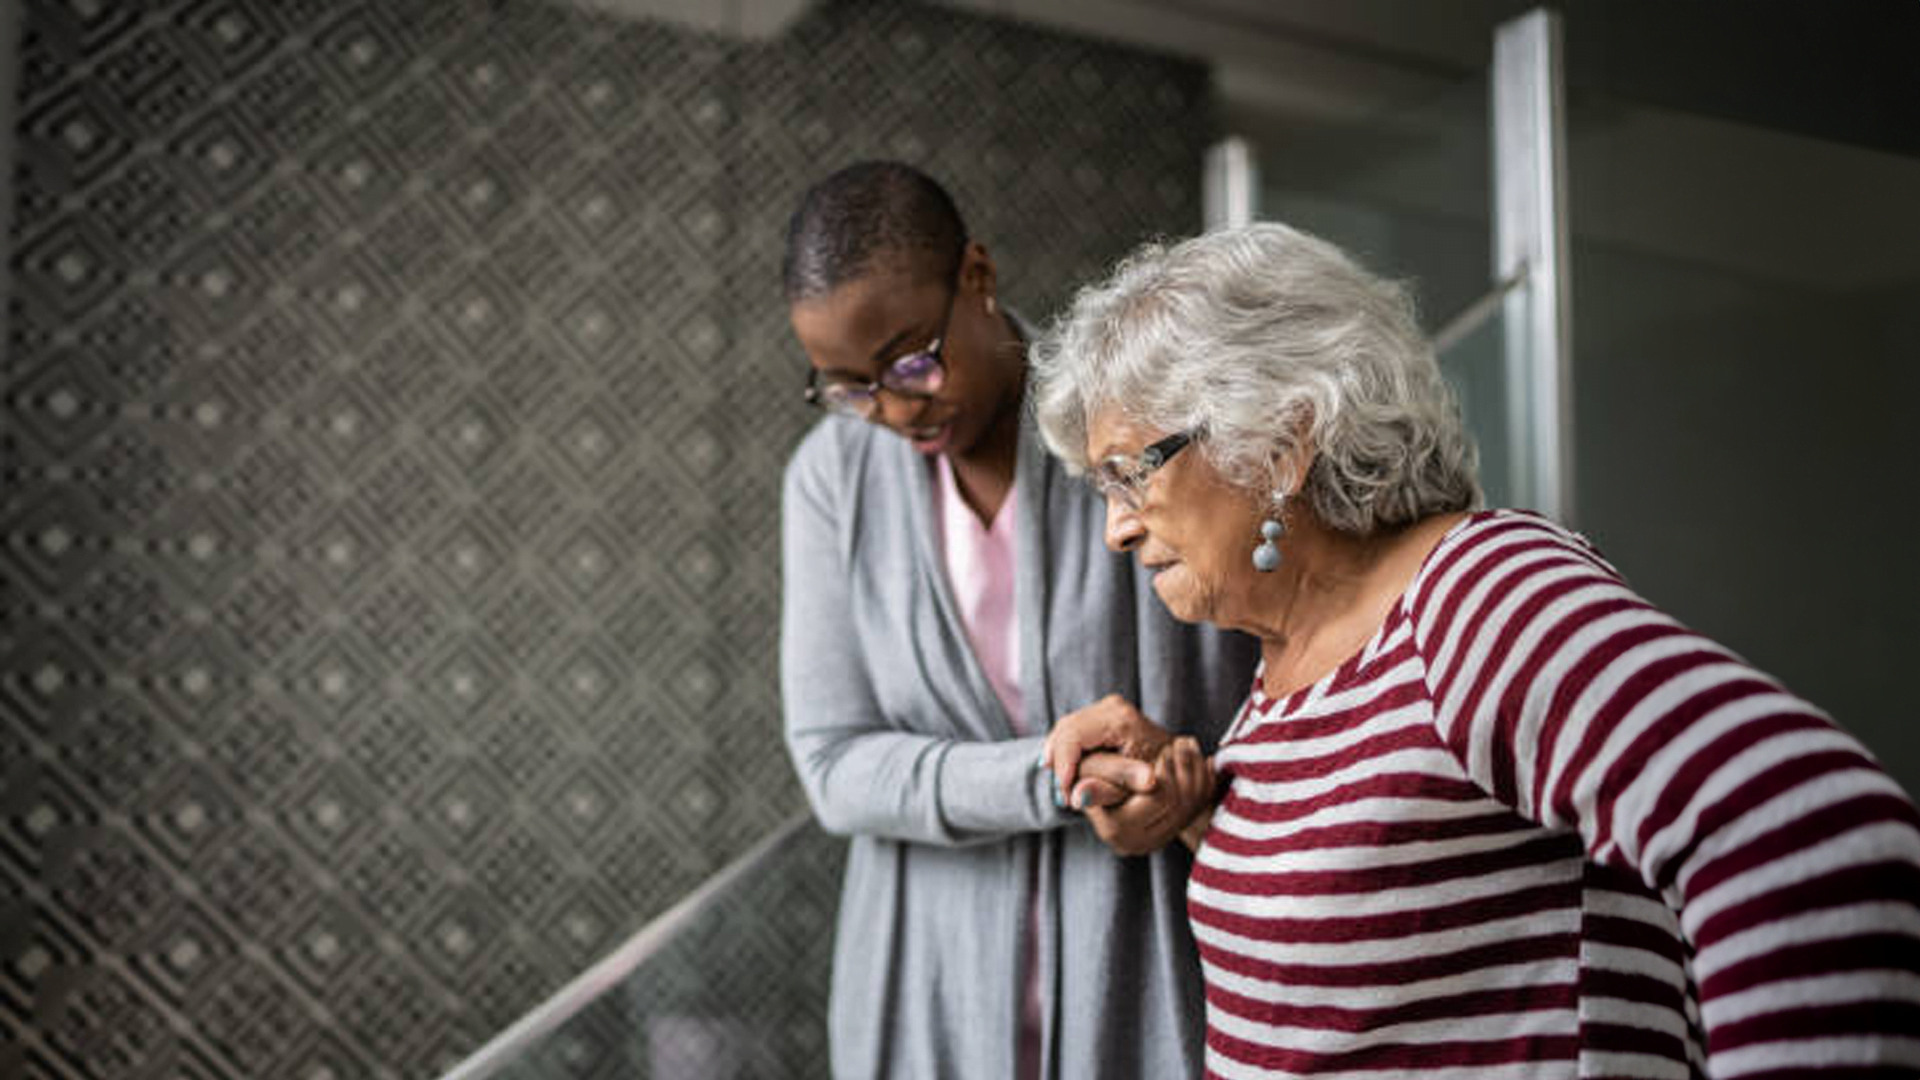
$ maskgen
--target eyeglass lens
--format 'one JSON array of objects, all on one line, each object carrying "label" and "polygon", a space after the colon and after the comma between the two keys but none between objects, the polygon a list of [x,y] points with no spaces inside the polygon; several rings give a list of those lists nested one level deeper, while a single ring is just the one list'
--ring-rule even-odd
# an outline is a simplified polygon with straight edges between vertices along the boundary
[{"label": "eyeglass lens", "polygon": [[840,378],[830,378],[815,387],[815,396],[820,405],[835,411],[866,415],[873,408],[876,391],[881,388],[898,393],[916,396],[926,396],[936,393],[944,383],[945,370],[940,355],[940,341],[935,341],[929,348],[906,355],[893,362],[882,372],[878,384]]},{"label": "eyeglass lens", "polygon": [[1142,493],[1151,475],[1190,443],[1192,437],[1177,433],[1147,447],[1136,459],[1117,455],[1101,462],[1094,475],[1095,486],[1104,498],[1117,498],[1130,509],[1139,510]]}]

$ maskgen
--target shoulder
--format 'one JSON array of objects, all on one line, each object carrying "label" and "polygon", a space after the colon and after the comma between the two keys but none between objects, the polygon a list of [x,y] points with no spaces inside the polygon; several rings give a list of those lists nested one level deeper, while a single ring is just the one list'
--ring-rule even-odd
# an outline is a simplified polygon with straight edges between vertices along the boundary
[{"label": "shoulder", "polygon": [[1429,631],[1455,624],[1460,613],[1507,603],[1520,594],[1596,589],[1629,596],[1621,576],[1588,539],[1545,517],[1528,511],[1493,510],[1473,514],[1450,531],[1430,554],[1407,592],[1407,605],[1419,628]]},{"label": "shoulder", "polygon": [[828,416],[818,422],[803,438],[785,466],[785,479],[788,498],[803,491],[817,498],[852,484],[869,455],[875,432],[871,425],[844,417]]},{"label": "shoulder", "polygon": [[1620,581],[1620,575],[1587,538],[1533,511],[1503,510],[1475,512],[1453,528],[1430,553],[1415,580],[1412,591],[1423,593],[1438,592],[1504,572],[1574,566]]},{"label": "shoulder", "polygon": [[790,458],[787,468],[789,473],[815,471],[845,457],[849,449],[858,446],[869,425],[862,424],[840,416],[826,415],[813,425],[804,436]]}]

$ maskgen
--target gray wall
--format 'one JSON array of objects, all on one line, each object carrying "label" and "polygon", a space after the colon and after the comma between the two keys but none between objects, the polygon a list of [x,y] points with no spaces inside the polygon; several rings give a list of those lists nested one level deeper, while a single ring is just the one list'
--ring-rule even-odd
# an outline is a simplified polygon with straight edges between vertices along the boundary
[{"label": "gray wall", "polygon": [[[779,741],[774,671],[779,470],[812,417],[799,400],[802,366],[776,296],[780,226],[805,182],[861,156],[905,156],[946,177],[999,262],[1006,297],[1037,317],[1143,235],[1197,227],[1198,157],[1210,131],[1198,66],[936,9],[878,0],[824,5],[776,40],[756,45],[518,0],[252,0],[72,5],[29,3],[22,19],[10,329],[0,401],[0,1075],[34,1077],[427,1077],[472,1048],[803,805]],[[714,936],[712,996],[769,1010],[748,1025],[793,1034],[758,1060],[771,1075],[818,1067],[820,1000],[766,991],[816,974],[837,888],[830,857],[793,876],[778,924]],[[638,1035],[619,1022],[594,1028],[609,1041]]]},{"label": "gray wall", "polygon": [[[1920,521],[1911,414],[1920,385],[1920,247],[1908,239],[1920,226],[1920,160],[1689,120],[1696,145],[1684,149],[1616,127],[1601,127],[1574,145],[1573,182],[1586,178],[1590,231],[1574,245],[1578,479],[1582,524],[1645,594],[1782,680],[1863,739],[1910,791],[1920,791],[1920,733],[1912,724],[1905,675],[1920,638],[1908,613],[1920,595],[1912,538]],[[1620,235],[1671,220],[1668,236],[1685,233],[1688,214],[1717,218],[1748,235],[1707,249],[1656,248]],[[1698,193],[1697,175],[1721,177],[1724,197]],[[1636,222],[1609,222],[1614,206],[1628,206]],[[1736,183],[1772,192],[1759,197],[1734,190]],[[1788,177],[1811,172],[1805,191]]]}]

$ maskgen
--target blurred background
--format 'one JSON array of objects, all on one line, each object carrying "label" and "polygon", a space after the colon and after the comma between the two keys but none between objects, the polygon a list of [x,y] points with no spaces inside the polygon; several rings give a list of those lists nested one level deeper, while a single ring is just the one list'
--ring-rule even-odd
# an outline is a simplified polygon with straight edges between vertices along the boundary
[{"label": "blurred background", "polygon": [[[861,157],[905,158],[945,181],[1000,266],[1002,296],[1037,320],[1142,238],[1200,229],[1208,148],[1233,135],[1247,154],[1251,212],[1317,231],[1411,284],[1435,332],[1494,286],[1491,74],[1495,28],[1534,5],[1503,0],[725,0],[17,0],[0,5],[7,303],[0,385],[0,1077],[332,1080],[442,1077],[608,955],[626,956],[486,1060],[498,1076],[667,1077],[824,1076],[824,990],[840,845],[810,827],[781,744],[775,680],[779,470],[813,417],[778,294],[784,217],[808,182]],[[1831,711],[1914,790],[1920,757],[1902,672],[1919,644],[1911,406],[1920,392],[1920,78],[1904,54],[1920,36],[1920,4],[1568,1],[1562,15],[1571,354],[1569,517],[1645,594]],[[1500,502],[1509,496],[1500,313],[1446,349]]]}]

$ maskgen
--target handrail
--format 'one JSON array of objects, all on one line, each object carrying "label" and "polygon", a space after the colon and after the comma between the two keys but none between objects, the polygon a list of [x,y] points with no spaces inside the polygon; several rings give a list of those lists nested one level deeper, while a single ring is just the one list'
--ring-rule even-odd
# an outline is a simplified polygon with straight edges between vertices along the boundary
[{"label": "handrail", "polygon": [[730,887],[769,858],[811,820],[811,814],[803,810],[716,873],[666,911],[654,918],[617,948],[486,1043],[440,1079],[445,1080],[484,1080],[512,1061],[521,1050],[557,1028],[622,981],[665,946]]},{"label": "handrail", "polygon": [[1527,268],[1523,263],[1515,273],[1494,286],[1493,290],[1478,299],[1452,318],[1433,335],[1431,341],[1436,356],[1443,355],[1462,339],[1487,322],[1500,307],[1506,296],[1527,280]]}]

